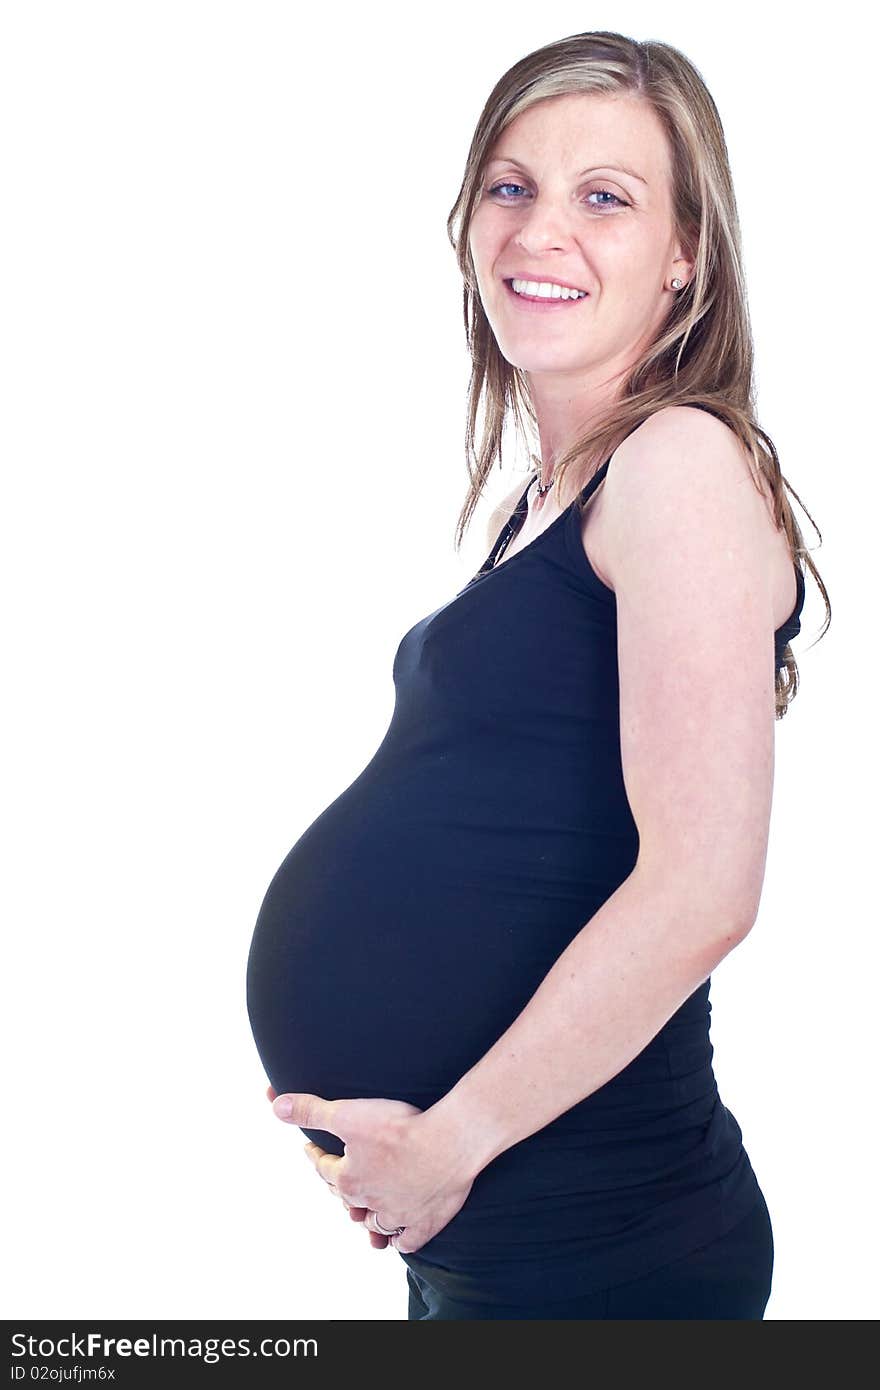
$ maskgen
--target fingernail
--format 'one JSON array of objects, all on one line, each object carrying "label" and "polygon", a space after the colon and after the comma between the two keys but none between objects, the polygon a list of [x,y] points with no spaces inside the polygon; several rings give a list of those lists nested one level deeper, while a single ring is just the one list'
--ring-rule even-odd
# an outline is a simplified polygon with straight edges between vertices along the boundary
[{"label": "fingernail", "polygon": [[293,1104],[290,1099],[280,1098],[274,1102],[273,1107],[275,1113],[278,1117],[287,1118],[291,1116],[293,1109]]}]

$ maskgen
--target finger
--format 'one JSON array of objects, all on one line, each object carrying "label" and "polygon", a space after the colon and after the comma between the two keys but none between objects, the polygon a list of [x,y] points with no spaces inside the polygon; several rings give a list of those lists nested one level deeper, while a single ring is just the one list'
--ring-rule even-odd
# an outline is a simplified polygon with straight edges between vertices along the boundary
[{"label": "finger", "polygon": [[[370,1208],[354,1206],[349,1203],[345,1199],[341,1198],[350,1218],[354,1221],[364,1224]],[[368,1225],[365,1227],[372,1246],[379,1249],[386,1248],[389,1238],[376,1231],[371,1230]]]},{"label": "finger", "polygon": [[[381,1236],[386,1239],[390,1239],[391,1235],[387,1232],[379,1229],[379,1219],[376,1211],[372,1209],[368,1209],[366,1220],[366,1225],[372,1232]],[[389,1230],[393,1235],[393,1226],[391,1222],[387,1222]]]},{"label": "finger", "polygon": [[370,1209],[366,1206],[349,1203],[346,1199],[342,1198],[352,1220],[362,1223],[365,1223]]},{"label": "finger", "polygon": [[338,1113],[338,1103],[310,1093],[286,1093],[276,1097],[273,1103],[273,1109],[276,1116],[285,1122],[295,1124],[305,1129],[323,1130],[337,1135],[343,1141],[347,1136],[340,1133],[338,1122],[334,1123]]},{"label": "finger", "polygon": [[[345,1198],[340,1198],[348,1213],[351,1220],[364,1224],[369,1211],[367,1207],[351,1205]],[[375,1248],[381,1249],[387,1247],[389,1238],[373,1230],[366,1226],[371,1245]]]},{"label": "finger", "polygon": [[345,1157],[331,1154],[310,1140],[304,1147],[307,1156],[325,1182],[336,1187],[340,1174],[340,1165],[346,1162]]},{"label": "finger", "polygon": [[352,1205],[343,1198],[341,1199],[348,1212],[350,1219],[359,1223],[364,1223],[369,1209],[368,1207]]},{"label": "finger", "polygon": [[390,1245],[400,1253],[413,1253],[418,1251],[428,1238],[426,1234],[420,1234],[416,1226],[406,1226],[402,1234],[390,1237]]},{"label": "finger", "polygon": [[316,1164],[318,1158],[329,1153],[313,1141],[308,1141],[304,1146],[304,1151],[312,1163]]},{"label": "finger", "polygon": [[271,1102],[275,1100],[277,1093],[270,1084],[266,1092],[267,1097]]}]

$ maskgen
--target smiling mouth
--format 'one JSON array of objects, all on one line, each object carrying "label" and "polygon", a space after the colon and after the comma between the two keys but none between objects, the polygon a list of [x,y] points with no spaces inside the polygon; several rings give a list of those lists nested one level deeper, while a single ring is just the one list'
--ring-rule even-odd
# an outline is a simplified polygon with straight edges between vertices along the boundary
[{"label": "smiling mouth", "polygon": [[511,279],[505,279],[504,283],[510,298],[523,308],[532,311],[557,311],[567,308],[575,307],[585,302],[590,295],[586,292],[582,298],[573,298],[553,297],[542,295],[532,295],[516,292],[513,288]]}]

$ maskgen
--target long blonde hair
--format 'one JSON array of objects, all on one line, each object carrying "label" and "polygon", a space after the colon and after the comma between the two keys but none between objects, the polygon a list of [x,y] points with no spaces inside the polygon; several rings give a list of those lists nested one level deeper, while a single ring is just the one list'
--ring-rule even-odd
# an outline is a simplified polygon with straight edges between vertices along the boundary
[{"label": "long blonde hair", "polygon": [[[446,224],[464,281],[464,326],[471,362],[465,448],[470,487],[456,524],[455,549],[459,548],[496,460],[502,465],[502,435],[508,411],[529,450],[528,421],[537,424],[526,375],[503,357],[482,306],[469,247],[469,224],[479,199],[486,162],[501,133],[519,114],[545,98],[576,93],[636,96],[649,103],[662,123],[671,147],[675,232],[695,259],[694,273],[659,334],[631,368],[619,398],[605,416],[554,462],[555,487],[561,503],[566,475],[571,468],[582,483],[625,436],[657,410],[668,405],[701,405],[725,421],[748,449],[756,471],[770,485],[776,526],[784,526],[794,562],[809,567],[823,596],[827,612],[819,637],[827,631],[832,611],[826,588],[808,551],[784,489],[792,493],[822,540],[809,512],[783,476],[773,442],[757,422],[754,400],[753,345],[742,264],[740,227],[726,143],[718,110],[698,70],[679,50],[663,42],[634,40],[616,32],[593,30],[549,44],[520,59],[499,79],[485,104],[473,136],[460,190]],[[798,689],[798,669],[789,644],[775,682],[776,718],[782,718]],[[486,399],[481,441],[476,445],[476,420],[482,398]]]}]

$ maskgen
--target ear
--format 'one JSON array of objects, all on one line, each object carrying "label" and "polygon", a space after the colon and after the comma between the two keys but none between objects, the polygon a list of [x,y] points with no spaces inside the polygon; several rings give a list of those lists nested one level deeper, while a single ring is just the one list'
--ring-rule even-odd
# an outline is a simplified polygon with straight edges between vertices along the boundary
[{"label": "ear", "polygon": [[695,267],[696,254],[678,242],[675,248],[675,256],[669,268],[668,283],[676,277],[682,280],[686,287],[693,278]]}]

